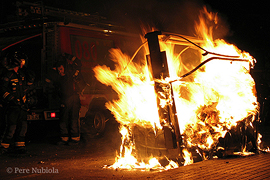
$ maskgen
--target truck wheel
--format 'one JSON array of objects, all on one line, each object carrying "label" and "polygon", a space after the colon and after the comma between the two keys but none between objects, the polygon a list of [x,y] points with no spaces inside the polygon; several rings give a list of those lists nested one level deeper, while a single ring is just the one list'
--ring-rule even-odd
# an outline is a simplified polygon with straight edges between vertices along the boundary
[{"label": "truck wheel", "polygon": [[102,132],[103,134],[105,129],[106,123],[106,119],[103,113],[99,111],[95,113],[94,116],[93,122],[93,126],[96,132],[96,134],[97,136],[102,134]]},{"label": "truck wheel", "polygon": [[99,137],[104,134],[106,124],[107,120],[103,112],[101,111],[97,111],[95,112],[91,112],[93,113],[86,115],[83,119],[82,117],[80,122],[81,124],[81,132],[85,137],[96,138],[94,137]]}]

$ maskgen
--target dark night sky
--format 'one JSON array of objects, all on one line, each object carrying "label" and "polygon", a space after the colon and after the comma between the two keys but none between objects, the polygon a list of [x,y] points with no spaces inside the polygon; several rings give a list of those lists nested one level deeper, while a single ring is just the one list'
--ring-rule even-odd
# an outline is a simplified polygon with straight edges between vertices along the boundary
[{"label": "dark night sky", "polygon": [[269,10],[270,6],[269,2],[263,1],[246,1],[248,3],[243,3],[244,1],[235,1],[231,0],[225,1],[220,1],[217,5],[214,0],[207,0],[211,5],[212,8],[218,12],[222,13],[226,18],[230,27],[230,35],[228,39],[235,43],[239,48],[248,52],[258,60],[257,66],[264,66],[264,63],[260,62],[266,62],[270,60],[270,54],[268,49],[270,48],[270,15]]},{"label": "dark night sky", "polygon": [[[270,4],[266,1],[256,1],[230,0],[116,0],[112,1],[108,0],[67,0],[63,1],[49,0],[43,0],[44,5],[65,9],[101,15],[130,29],[130,31],[140,31],[142,23],[147,25],[154,26],[163,31],[170,31],[182,34],[192,35],[194,28],[194,21],[197,17],[199,11],[205,4],[211,12],[217,12],[220,17],[222,23],[218,33],[222,35],[228,41],[235,44],[241,49],[247,51],[258,60],[257,66],[264,66],[264,63],[270,59],[270,53],[267,51],[270,46],[270,34],[270,17],[269,10]],[[1,23],[5,22],[8,18],[7,14],[11,14],[13,10],[11,3],[17,2],[14,0],[1,0]],[[38,2],[35,0],[24,0],[27,2]]]}]

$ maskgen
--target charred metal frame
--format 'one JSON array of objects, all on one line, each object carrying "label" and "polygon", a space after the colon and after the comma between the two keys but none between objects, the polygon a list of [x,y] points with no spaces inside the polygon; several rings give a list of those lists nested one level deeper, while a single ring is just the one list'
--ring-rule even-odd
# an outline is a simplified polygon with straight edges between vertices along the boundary
[{"label": "charred metal frame", "polygon": [[[147,39],[149,51],[150,54],[146,56],[149,70],[152,74],[154,82],[154,86],[155,92],[157,96],[157,104],[159,116],[160,121],[163,127],[164,136],[165,142],[165,147],[168,149],[178,149],[178,155],[182,156],[182,152],[181,148],[184,146],[183,144],[179,126],[172,87],[172,83],[183,79],[191,74],[197,70],[205,64],[212,60],[220,60],[233,61],[250,62],[250,66],[251,64],[250,60],[246,59],[242,59],[237,56],[232,56],[220,54],[215,53],[207,51],[199,46],[188,39],[179,35],[171,34],[165,34],[165,38],[162,39],[165,41],[170,40],[170,37],[173,36],[173,41],[177,43],[177,40],[181,45],[184,41],[184,44],[188,43],[192,44],[202,50],[206,52],[201,55],[213,54],[214,56],[207,59],[201,63],[196,67],[192,70],[178,78],[167,83],[160,82],[169,76],[169,73],[166,56],[166,52],[160,52],[159,37],[157,36],[162,35],[161,31],[155,31],[146,34],[145,37]],[[169,98],[172,102],[164,107],[161,106],[160,102],[160,98]],[[167,91],[166,92],[166,88],[171,90]],[[183,39],[179,41],[179,38]],[[165,86],[170,86],[169,88]],[[159,95],[162,94],[162,97]]]},{"label": "charred metal frame", "polygon": [[[180,151],[181,141],[181,136],[176,110],[175,104],[172,87],[167,88],[165,84],[158,81],[154,81],[154,87],[157,97],[157,104],[159,116],[161,122],[165,122],[163,128],[165,139],[165,146],[169,149],[173,149],[178,148]],[[159,42],[158,35],[162,35],[160,31],[155,31],[144,35],[147,40],[150,54],[150,59],[148,55],[147,61],[149,69],[152,73],[154,79],[164,79],[169,76],[169,72],[167,64],[166,54],[164,51],[160,53],[160,47]],[[167,98],[172,98],[172,103],[163,107],[161,105],[159,94],[161,94]],[[169,92],[165,90],[165,89],[169,89]]]}]

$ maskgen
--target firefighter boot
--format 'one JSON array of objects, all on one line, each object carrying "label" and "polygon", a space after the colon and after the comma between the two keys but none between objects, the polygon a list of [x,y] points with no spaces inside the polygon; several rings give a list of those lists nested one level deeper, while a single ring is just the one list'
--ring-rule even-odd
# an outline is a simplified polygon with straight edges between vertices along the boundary
[{"label": "firefighter boot", "polygon": [[26,154],[27,152],[26,147],[24,146],[20,146],[22,147],[15,147],[14,152],[16,154]]},{"label": "firefighter boot", "polygon": [[2,143],[0,145],[0,155],[2,155],[6,154],[10,152],[9,145],[10,147],[10,144]]},{"label": "firefighter boot", "polygon": [[70,147],[71,146],[78,145],[80,140],[80,137],[71,137],[70,141],[69,142]]},{"label": "firefighter boot", "polygon": [[7,154],[8,150],[9,149],[2,147],[4,146],[0,146],[0,155],[2,155]]},{"label": "firefighter boot", "polygon": [[25,142],[15,142],[14,153],[17,154],[26,154],[27,153],[25,145]]},{"label": "firefighter boot", "polygon": [[68,145],[68,137],[61,137],[61,139],[58,143],[57,141],[57,145],[61,145],[59,146],[64,145]]}]

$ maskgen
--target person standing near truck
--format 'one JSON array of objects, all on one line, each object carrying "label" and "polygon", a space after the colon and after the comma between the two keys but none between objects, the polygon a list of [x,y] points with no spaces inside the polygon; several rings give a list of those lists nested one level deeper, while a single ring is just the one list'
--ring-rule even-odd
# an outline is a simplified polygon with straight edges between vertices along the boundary
[{"label": "person standing near truck", "polygon": [[[6,128],[3,139],[1,143],[1,149],[2,153],[8,152],[12,152],[18,154],[22,154],[26,153],[25,142],[25,137],[27,130],[27,113],[26,100],[25,89],[26,81],[24,72],[19,69],[22,67],[22,62],[25,61],[25,57],[21,56],[19,53],[15,52],[7,57],[8,65],[8,70],[1,78],[1,83],[0,92],[3,100],[6,104]],[[14,148],[12,146],[14,140]]]},{"label": "person standing near truck", "polygon": [[[5,132],[6,126],[6,121],[5,116],[6,110],[5,112],[6,108],[5,103],[1,97],[0,100],[0,144],[3,140],[3,137]],[[7,68],[7,59],[8,58],[4,57],[1,59],[0,68],[0,80],[4,74],[8,71]]]},{"label": "person standing near truck", "polygon": [[81,107],[79,94],[84,90],[80,87],[84,87],[86,85],[84,81],[80,75],[79,77],[80,71],[80,67],[75,64],[71,64],[66,58],[67,57],[62,56],[62,59],[56,63],[56,69],[59,75],[52,80],[55,86],[58,90],[60,95],[61,104],[60,113],[60,132],[61,140],[56,144],[61,145],[75,145],[79,143],[80,139],[79,114],[80,108]]}]

